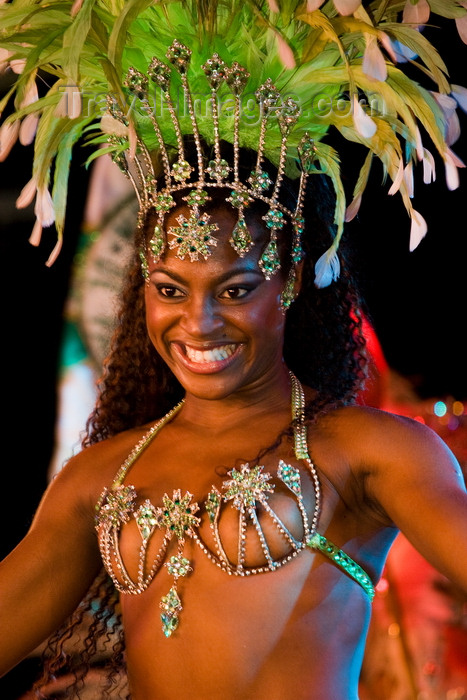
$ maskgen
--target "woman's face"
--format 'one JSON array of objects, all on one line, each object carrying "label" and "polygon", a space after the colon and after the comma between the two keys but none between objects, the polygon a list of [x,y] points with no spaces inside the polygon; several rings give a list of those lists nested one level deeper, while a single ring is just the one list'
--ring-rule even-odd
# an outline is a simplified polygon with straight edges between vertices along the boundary
[{"label": "woman's face", "polygon": [[[176,256],[176,250],[167,250],[159,261],[149,260],[149,280],[145,290],[146,319],[149,336],[154,346],[186,391],[200,398],[221,398],[246,389],[255,387],[284,371],[282,356],[285,318],[280,308],[280,296],[284,283],[280,271],[269,280],[265,279],[258,265],[258,260],[265,243],[265,232],[260,224],[248,226],[256,245],[241,259],[228,242],[236,220],[236,214],[228,208],[218,208],[211,213],[210,223],[217,223],[219,230],[212,233],[219,243],[211,248],[211,257],[192,262],[187,256],[183,261]],[[189,215],[185,207],[179,207],[166,217],[166,227],[177,225],[176,219],[181,213]]]}]

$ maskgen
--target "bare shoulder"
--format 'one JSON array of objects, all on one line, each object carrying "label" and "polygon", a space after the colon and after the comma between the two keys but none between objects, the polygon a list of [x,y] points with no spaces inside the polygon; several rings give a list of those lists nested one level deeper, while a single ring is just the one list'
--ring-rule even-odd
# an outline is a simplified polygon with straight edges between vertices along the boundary
[{"label": "bare shoulder", "polygon": [[337,409],[324,416],[318,423],[325,440],[334,443],[335,448],[344,452],[352,464],[363,469],[372,470],[382,463],[387,467],[390,463],[411,460],[430,462],[434,459],[449,460],[457,470],[457,463],[447,446],[432,429],[414,419],[375,408],[354,405]]},{"label": "bare shoulder", "polygon": [[93,508],[104,488],[111,485],[119,469],[135,447],[147,432],[150,426],[148,425],[125,431],[83,449],[69,460],[53,479],[49,489],[57,494],[62,493],[63,495],[76,493],[82,503],[87,504]]}]

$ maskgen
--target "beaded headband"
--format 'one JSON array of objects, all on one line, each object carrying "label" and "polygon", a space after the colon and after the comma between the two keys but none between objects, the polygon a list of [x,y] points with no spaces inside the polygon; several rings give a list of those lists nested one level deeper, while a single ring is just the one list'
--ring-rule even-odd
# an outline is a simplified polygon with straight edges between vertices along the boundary
[{"label": "beaded headband", "polygon": [[[250,74],[236,62],[228,67],[216,52],[202,67],[210,92],[209,99],[214,136],[213,145],[214,157],[206,165],[194,105],[187,76],[191,50],[175,39],[165,56],[181,78],[184,101],[188,109],[196,151],[196,167],[186,160],[182,130],[170,90],[171,67],[154,56],[145,75],[131,66],[124,84],[139,101],[143,110],[151,120],[157,140],[164,171],[164,186],[158,189],[156,176],[150,155],[143,141],[137,137],[137,151],[141,154],[139,158],[130,159],[128,152],[116,158],[116,162],[131,180],[138,197],[140,220],[153,208],[158,214],[158,220],[147,251],[141,251],[143,274],[147,277],[147,252],[157,261],[167,247],[177,250],[176,256],[183,260],[187,255],[191,261],[209,257],[212,247],[218,244],[212,233],[218,229],[217,224],[209,222],[210,216],[201,209],[210,199],[208,188],[225,188],[231,192],[225,199],[237,210],[237,220],[230,238],[230,243],[239,256],[243,257],[254,245],[243,212],[255,199],[268,203],[269,209],[263,218],[271,236],[259,259],[259,266],[267,280],[281,268],[277,244],[277,233],[288,219],[293,226],[292,264],[297,264],[302,258],[301,235],[304,223],[303,214],[305,183],[314,153],[314,142],[306,133],[302,138],[297,149],[301,170],[297,201],[294,212],[284,206],[279,200],[288,149],[287,140],[290,132],[299,118],[300,106],[290,97],[283,100],[270,78],[254,93],[260,112],[260,125],[256,164],[246,183],[239,180],[239,126],[242,94]],[[222,156],[220,144],[218,90],[223,83],[227,85],[233,95],[233,131],[230,141],[233,145],[233,163],[229,164]],[[177,157],[174,163],[170,160],[155,111],[150,99],[150,82],[162,92],[164,102],[170,115],[177,147]],[[279,124],[281,139],[276,179],[274,183],[263,168],[263,163],[268,124],[274,117]],[[176,204],[173,193],[189,189],[189,193],[182,198],[188,204],[190,212],[188,219],[182,214],[177,219],[179,226],[171,226],[167,233],[171,237],[167,242],[164,227],[164,216]],[[112,105],[111,116],[125,125],[124,114]],[[110,136],[111,140],[118,142],[118,136]]]}]

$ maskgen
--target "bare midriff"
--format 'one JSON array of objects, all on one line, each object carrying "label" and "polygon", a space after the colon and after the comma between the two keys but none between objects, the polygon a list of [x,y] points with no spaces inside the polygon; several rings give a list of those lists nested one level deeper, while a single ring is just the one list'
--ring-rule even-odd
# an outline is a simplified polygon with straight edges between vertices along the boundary
[{"label": "bare midriff", "polygon": [[159,600],[170,589],[170,577],[162,570],[143,594],[135,596],[122,595],[122,600],[127,650],[127,662],[133,700],[284,700],[355,700],[358,696],[358,677],[370,611],[370,603],[363,590],[336,568],[323,563],[322,555],[305,550],[296,559],[277,571],[244,578],[228,576],[193,547],[190,556],[194,573],[180,585],[183,608],[179,627],[168,640],[161,632]]}]

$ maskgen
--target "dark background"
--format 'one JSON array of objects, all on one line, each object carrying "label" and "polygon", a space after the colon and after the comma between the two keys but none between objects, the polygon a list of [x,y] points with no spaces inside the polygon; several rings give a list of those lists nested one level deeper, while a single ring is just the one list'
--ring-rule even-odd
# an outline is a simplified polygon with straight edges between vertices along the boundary
[{"label": "dark background", "polygon": [[[89,176],[83,165],[86,154],[81,146],[77,147],[72,170],[64,248],[52,268],[45,267],[45,262],[55,242],[55,231],[45,231],[40,248],[34,248],[27,242],[34,220],[31,208],[21,211],[15,210],[15,199],[30,176],[32,148],[16,145],[6,162],[0,164],[0,233],[2,321],[3,413],[2,508],[0,512],[0,555],[6,554],[25,532],[45,486],[54,442],[57,366],[63,319],[63,310],[69,282],[70,270],[78,238]],[[369,317],[373,323],[390,367],[409,379],[421,397],[453,397],[467,400],[467,373],[465,368],[464,307],[467,250],[465,204],[467,197],[466,171],[461,170],[461,188],[453,192],[447,191],[442,164],[438,162],[437,181],[427,187],[422,184],[420,170],[417,174],[414,205],[427,220],[429,229],[426,237],[414,252],[409,252],[410,221],[398,196],[387,197],[388,184],[382,182],[382,170],[376,162],[358,219],[347,226],[347,237],[352,240]],[[458,37],[452,21],[434,30],[435,40],[446,60],[453,83],[467,85],[465,70],[467,50]],[[30,684],[24,664],[0,683],[0,698],[12,700]],[[361,163],[361,158],[343,149],[343,179],[350,190]],[[452,148],[466,163],[466,115],[460,113],[464,134]],[[0,94],[5,79],[0,76]]]}]

